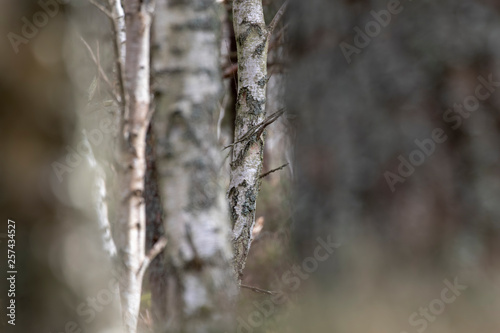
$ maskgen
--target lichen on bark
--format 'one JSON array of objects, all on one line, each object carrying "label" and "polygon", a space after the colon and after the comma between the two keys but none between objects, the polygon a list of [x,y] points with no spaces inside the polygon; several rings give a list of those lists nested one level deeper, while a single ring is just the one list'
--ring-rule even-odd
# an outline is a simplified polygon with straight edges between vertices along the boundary
[{"label": "lichen on bark", "polygon": [[[262,1],[258,0],[245,1],[235,0],[233,4],[233,19],[235,35],[237,44],[238,66],[238,90],[236,106],[235,139],[241,138],[253,127],[264,121],[265,117],[266,86],[267,80],[267,61],[268,33],[264,19]],[[264,139],[262,134],[251,136],[245,140],[234,144],[232,154],[230,184],[228,194],[232,213],[233,225],[233,237],[234,263],[237,274],[241,278],[252,240],[251,234],[255,221],[256,203],[260,182],[259,178],[262,166]]]}]

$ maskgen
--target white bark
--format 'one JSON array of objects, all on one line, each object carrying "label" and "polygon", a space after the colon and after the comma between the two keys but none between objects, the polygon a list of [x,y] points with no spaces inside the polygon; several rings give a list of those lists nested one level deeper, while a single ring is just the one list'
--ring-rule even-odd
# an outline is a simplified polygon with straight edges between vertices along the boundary
[{"label": "white bark", "polygon": [[236,281],[231,264],[232,256],[230,237],[230,221],[224,187],[221,181],[222,152],[217,143],[216,130],[219,100],[221,96],[222,80],[220,70],[220,37],[219,24],[214,1],[197,1],[193,0],[171,1],[159,1],[155,16],[155,40],[153,62],[158,98],[153,124],[156,138],[157,167],[165,219],[165,230],[168,240],[166,255],[168,268],[167,273],[167,331],[178,332],[218,332],[231,331],[232,311],[237,290]]},{"label": "white bark", "polygon": [[82,131],[83,137],[83,142],[88,148],[88,153],[86,156],[88,163],[91,169],[91,175],[93,178],[94,183],[92,189],[92,195],[94,210],[94,214],[100,233],[102,246],[112,263],[116,257],[117,253],[116,246],[113,239],[108,214],[106,180],[106,176],[104,171],[96,159],[93,150],[89,141],[85,130]]},{"label": "white bark", "polygon": [[125,14],[123,8],[121,4],[121,0],[109,0],[109,5],[111,9],[112,21],[113,26],[115,33],[115,41],[117,48],[117,56],[122,68],[125,63],[126,48],[125,45],[126,41],[125,18]]},{"label": "white bark", "polygon": [[111,22],[113,27],[114,35],[114,45],[116,54],[117,72],[117,77],[120,90],[120,101],[122,105],[122,112],[125,107],[126,101],[124,82],[125,70],[124,70],[126,54],[126,38],[125,15],[121,2],[121,0],[108,0],[109,7],[111,8]]},{"label": "white bark", "polygon": [[[264,121],[266,96],[268,32],[265,24],[261,0],[234,0],[233,5],[233,16],[238,58],[238,92],[236,106],[235,142],[242,137],[253,127]],[[241,277],[249,251],[252,237],[251,232],[255,222],[256,201],[260,183],[259,178],[262,167],[264,139],[260,132],[238,143],[233,146],[231,169],[231,178],[228,192],[233,223],[233,232],[234,262],[237,273]]]},{"label": "white bark", "polygon": [[148,124],[148,116],[150,101],[149,76],[149,36],[151,21],[151,10],[149,1],[125,0],[124,5],[125,13],[126,39],[124,83],[126,102],[125,118],[123,122],[120,145],[121,153],[121,163],[118,175],[118,181],[120,189],[120,200],[117,230],[117,243],[119,259],[119,282],[124,325],[126,332],[136,332],[137,324],[140,305],[142,282],[144,269],[142,269],[146,256],[145,251],[145,204],[143,196],[144,188],[144,179],[146,167],[145,154],[146,135]]}]

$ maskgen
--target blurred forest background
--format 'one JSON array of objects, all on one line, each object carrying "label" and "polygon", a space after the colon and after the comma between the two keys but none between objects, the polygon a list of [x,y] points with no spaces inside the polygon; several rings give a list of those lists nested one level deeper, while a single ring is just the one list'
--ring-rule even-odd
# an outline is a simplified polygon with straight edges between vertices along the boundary
[{"label": "blurred forest background", "polygon": [[[7,218],[16,221],[16,326],[7,323],[7,283],[1,283],[2,330],[16,332],[338,332],[499,332],[500,323],[500,97],[500,3],[493,0],[287,0],[248,0],[222,1],[198,0],[114,1],[61,0],[19,1],[0,2],[0,45],[0,193],[2,269],[7,272]],[[241,164],[253,173],[254,183],[234,186],[240,156],[254,155],[258,164]],[[127,31],[126,55],[120,63],[120,26],[115,22],[121,6]],[[256,223],[244,227],[250,236],[236,239],[234,227],[243,215]],[[240,142],[242,136],[283,110],[262,132]],[[142,182],[137,189],[127,172],[137,169]],[[263,49],[243,49],[264,37]],[[243,76],[252,70],[267,77]],[[138,62],[131,58],[131,51],[139,50]],[[143,121],[126,118],[128,110]],[[266,27],[259,21],[259,3]],[[243,270],[236,259],[243,252]],[[260,86],[265,98],[256,98]]]}]

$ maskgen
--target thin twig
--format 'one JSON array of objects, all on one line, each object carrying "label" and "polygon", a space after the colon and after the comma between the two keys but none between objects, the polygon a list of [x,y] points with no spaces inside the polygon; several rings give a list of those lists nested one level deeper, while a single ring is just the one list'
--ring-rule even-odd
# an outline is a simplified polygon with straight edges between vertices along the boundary
[{"label": "thin twig", "polygon": [[268,36],[270,36],[273,32],[277,25],[280,20],[285,12],[289,2],[289,0],[286,0],[275,15],[273,19],[269,25],[267,31]]},{"label": "thin twig", "polygon": [[266,290],[255,287],[250,286],[241,284],[240,286],[241,288],[245,288],[251,290],[255,292],[260,293],[271,295],[277,294],[277,292],[271,291]]},{"label": "thin twig", "polygon": [[238,64],[236,63],[231,63],[231,64],[227,66],[224,70],[223,74],[223,78],[229,78],[233,77],[236,72],[237,74]]},{"label": "thin twig", "polygon": [[149,265],[160,252],[162,252],[167,244],[167,239],[165,236],[161,236],[156,242],[146,255],[142,264],[138,272],[137,273],[138,276],[141,276],[145,272]]},{"label": "thin twig", "polygon": [[[279,43],[279,39],[281,38],[285,31],[289,26],[289,23],[287,23],[276,33],[276,37],[270,43],[268,49],[269,51],[277,47],[285,44],[285,42],[283,42]],[[269,67],[269,64],[268,65]]]},{"label": "thin twig", "polygon": [[259,179],[263,178],[274,172],[278,171],[289,165],[289,163],[287,163],[277,168],[271,170],[259,176]]},{"label": "thin twig", "polygon": [[93,52],[91,48],[85,40],[80,35],[80,39],[82,42],[86,47],[91,57],[98,69],[100,75],[109,87],[111,94],[114,100],[119,104],[119,100],[114,90],[112,85],[109,80],[106,74],[100,65],[100,64]]},{"label": "thin twig", "polygon": [[104,6],[100,4],[95,0],[90,0],[88,1],[100,10],[107,16],[111,19],[112,19],[112,15]]},{"label": "thin twig", "polygon": [[260,136],[266,127],[268,126],[278,119],[286,110],[285,108],[282,108],[265,119],[265,120],[249,129],[246,133],[233,143],[223,148],[223,150],[233,146],[238,143],[242,142],[248,139],[254,135],[259,136]]},{"label": "thin twig", "polygon": [[[100,58],[100,52],[99,41],[96,41],[96,55],[97,61],[99,64],[101,63]],[[99,82],[101,81],[97,80],[97,90],[100,97],[101,97],[101,88],[99,84]]]}]

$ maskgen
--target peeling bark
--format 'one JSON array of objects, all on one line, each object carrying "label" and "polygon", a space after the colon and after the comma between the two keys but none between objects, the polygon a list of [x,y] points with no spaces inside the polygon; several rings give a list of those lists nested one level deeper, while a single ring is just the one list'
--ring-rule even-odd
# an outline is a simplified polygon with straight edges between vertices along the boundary
[{"label": "peeling bark", "polygon": [[213,332],[234,331],[232,326],[234,302],[237,293],[236,280],[231,266],[232,254],[230,238],[230,221],[221,174],[223,154],[217,143],[216,129],[222,85],[220,66],[220,24],[217,13],[218,8],[214,1],[177,0],[173,1],[160,1],[155,14],[153,66],[157,98],[157,107],[153,124],[156,140],[157,168],[165,218],[164,227],[168,240],[166,251],[167,271],[166,284],[167,296],[166,325],[161,331],[174,332]]}]

